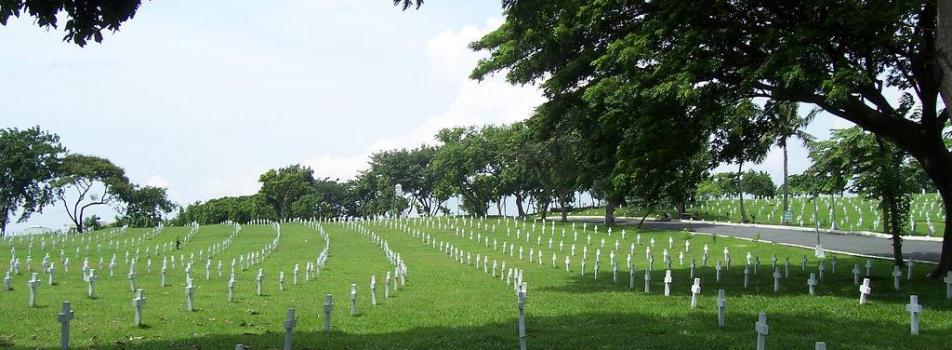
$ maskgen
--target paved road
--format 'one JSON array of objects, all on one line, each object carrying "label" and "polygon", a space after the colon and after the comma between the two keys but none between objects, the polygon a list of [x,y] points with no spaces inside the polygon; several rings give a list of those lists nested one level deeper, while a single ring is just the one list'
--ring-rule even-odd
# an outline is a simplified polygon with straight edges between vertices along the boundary
[{"label": "paved road", "polygon": [[[664,222],[645,220],[644,228],[672,230],[680,230],[685,227],[697,232],[752,238],[755,233],[760,233],[760,239],[778,242],[802,245],[811,247],[816,245],[817,237],[815,232],[783,229],[751,227],[711,223],[689,222]],[[892,257],[892,243],[891,239],[864,236],[826,233],[820,233],[820,241],[825,249],[890,258]],[[903,247],[904,257],[916,260],[938,262],[942,242],[903,240]],[[601,222],[604,220],[592,217],[568,217],[574,221]],[[616,220],[617,224],[635,226],[639,220],[621,218]]]}]

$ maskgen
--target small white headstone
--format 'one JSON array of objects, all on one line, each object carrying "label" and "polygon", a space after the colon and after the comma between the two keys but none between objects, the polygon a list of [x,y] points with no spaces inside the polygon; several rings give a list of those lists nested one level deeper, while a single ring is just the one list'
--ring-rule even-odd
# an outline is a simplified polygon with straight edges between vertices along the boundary
[{"label": "small white headstone", "polygon": [[758,320],[755,324],[755,330],[757,333],[757,350],[765,350],[765,341],[768,334],[769,328],[767,324],[766,318],[766,314],[764,312],[760,312]]},{"label": "small white headstone", "polygon": [[697,306],[698,297],[701,291],[700,278],[695,278],[694,281],[693,285],[691,287],[692,298],[691,301],[691,307],[694,308]]},{"label": "small white headstone", "polygon": [[718,292],[717,302],[718,314],[718,323],[719,327],[723,328],[726,323],[726,308],[727,304],[725,294],[725,289],[719,289]]},{"label": "small white headstone", "polygon": [[870,279],[868,278],[864,278],[863,283],[859,288],[860,293],[860,304],[865,304],[867,300],[867,297],[871,294]]},{"label": "small white headstone", "polygon": [[910,313],[911,329],[911,334],[915,335],[919,335],[919,316],[922,310],[922,306],[918,302],[918,295],[910,295],[910,303],[906,305],[906,310]]}]

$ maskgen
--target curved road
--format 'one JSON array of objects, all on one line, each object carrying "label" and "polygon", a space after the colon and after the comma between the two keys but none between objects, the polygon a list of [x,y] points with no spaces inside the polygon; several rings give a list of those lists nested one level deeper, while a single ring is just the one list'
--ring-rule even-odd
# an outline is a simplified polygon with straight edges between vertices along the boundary
[{"label": "curved road", "polygon": [[[770,241],[812,247],[816,245],[817,237],[815,231],[807,231],[788,229],[744,226],[723,224],[708,222],[695,222],[657,221],[645,220],[643,227],[651,229],[676,230],[687,228],[696,232],[747,238],[753,238],[755,233],[760,233],[760,239]],[[892,240],[884,238],[846,234],[826,233],[820,232],[820,241],[825,249],[892,259]],[[941,242],[933,241],[903,240],[903,253],[905,258],[911,258],[918,261],[938,262],[941,248]],[[640,219],[626,218],[616,218],[616,225],[636,226]],[[603,218],[593,217],[570,217],[569,220],[597,223],[603,222]]]}]

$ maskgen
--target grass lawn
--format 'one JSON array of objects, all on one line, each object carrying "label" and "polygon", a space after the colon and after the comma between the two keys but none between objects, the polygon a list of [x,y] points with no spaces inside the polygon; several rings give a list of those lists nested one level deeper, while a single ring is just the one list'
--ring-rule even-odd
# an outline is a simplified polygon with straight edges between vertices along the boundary
[{"label": "grass lawn", "polygon": [[[662,231],[628,231],[624,241],[619,233],[585,231],[577,224],[578,242],[574,242],[572,224],[550,226],[499,219],[476,221],[442,218],[441,224],[419,220],[354,224],[323,224],[329,238],[329,261],[317,278],[304,282],[304,263],[315,259],[325,243],[314,227],[295,223],[282,225],[280,243],[261,263],[237,274],[236,301],[226,302],[229,262],[242,254],[260,250],[277,236],[275,230],[265,225],[245,225],[229,247],[214,259],[211,280],[205,281],[204,263],[197,254],[229,236],[233,229],[227,225],[203,226],[175,255],[188,257],[195,252],[196,313],[185,311],[184,272],[179,264],[168,272],[169,287],[159,287],[160,258],[153,257],[152,273],[146,272],[144,249],[187,236],[188,228],[170,227],[140,243],[124,243],[153,230],[133,228],[122,234],[107,230],[91,233],[90,249],[75,257],[75,248],[86,244],[71,238],[62,250],[70,259],[69,273],[64,272],[59,258],[60,242],[50,252],[57,265],[57,285],[49,286],[42,274],[37,308],[28,308],[25,259],[30,241],[22,238],[0,241],[0,270],[9,270],[12,245],[21,261],[20,275],[14,276],[13,291],[0,291],[0,309],[8,320],[0,330],[0,348],[58,348],[60,327],[55,318],[63,300],[71,301],[76,314],[72,324],[72,348],[177,349],[229,349],[239,342],[257,349],[280,348],[283,341],[283,323],[287,308],[296,307],[295,348],[326,349],[355,348],[449,348],[464,349],[517,348],[518,342],[516,298],[512,286],[500,277],[501,265],[523,269],[528,289],[526,319],[529,348],[657,348],[750,349],[756,344],[754,325],[759,311],[766,312],[770,329],[767,348],[812,348],[814,341],[824,341],[834,349],[948,349],[948,335],[952,328],[952,301],[947,300],[942,282],[922,278],[931,266],[915,265],[912,281],[902,278],[900,292],[892,290],[891,264],[886,261],[873,261],[870,303],[862,306],[849,269],[867,260],[838,255],[835,275],[826,257],[826,274],[813,296],[808,294],[806,280],[819,266],[811,251],[735,239]],[[408,268],[407,285],[383,299],[383,281],[386,271],[394,271],[382,248],[361,230],[373,231],[404,259]],[[137,244],[140,250],[138,283],[146,297],[143,328],[132,327],[133,309],[123,258],[127,249],[133,257]],[[80,268],[84,254],[96,268],[101,254],[106,264],[115,251],[119,265],[113,278],[108,277],[108,268],[100,270],[96,299],[87,298]],[[909,316],[905,309],[910,294],[917,294],[923,307],[920,336],[909,335]],[[672,296],[662,296],[664,269],[662,252],[673,238]],[[698,308],[690,308],[690,260],[696,257],[702,288]],[[786,258],[791,262],[789,277],[783,279],[780,293],[773,293],[771,256],[778,256],[781,272]],[[322,334],[324,294],[334,294],[333,332]],[[750,287],[743,288],[744,259],[747,251],[760,258],[759,272],[750,276]],[[717,326],[716,290],[725,289],[727,296],[727,325],[722,329]],[[651,293],[644,293],[645,249],[654,238]],[[733,266],[715,283],[714,264],[723,258],[724,246],[732,253]],[[641,241],[634,247],[635,289],[628,286],[627,254],[640,233]],[[618,239],[619,281],[613,283],[609,253]],[[350,316],[349,284],[358,283],[358,316]],[[256,296],[254,279],[259,267],[266,275],[264,296]],[[439,249],[442,242],[463,251],[462,264]],[[369,276],[376,274],[378,306],[370,305]],[[38,269],[43,253],[37,236],[32,249],[34,269]],[[583,249],[590,235],[585,276],[579,272]],[[592,272],[597,249],[601,249],[601,270],[596,280]],[[302,270],[298,285],[291,284],[291,270],[298,263]],[[565,271],[564,258],[577,245],[570,272]],[[287,274],[287,290],[278,291],[278,271]],[[677,259],[687,239],[691,245],[682,266]],[[709,246],[710,256],[707,267],[700,266],[704,245]],[[527,257],[530,250],[543,252],[542,264]],[[485,269],[475,265],[476,255],[490,257]],[[515,252],[502,254],[502,242],[517,244]],[[219,279],[216,268],[218,259],[224,261],[225,273]],[[803,254],[811,254],[805,271],[799,267]],[[495,278],[492,274],[494,260],[500,268]],[[551,263],[552,253],[557,255],[556,268]],[[118,249],[108,242],[119,241]]]}]

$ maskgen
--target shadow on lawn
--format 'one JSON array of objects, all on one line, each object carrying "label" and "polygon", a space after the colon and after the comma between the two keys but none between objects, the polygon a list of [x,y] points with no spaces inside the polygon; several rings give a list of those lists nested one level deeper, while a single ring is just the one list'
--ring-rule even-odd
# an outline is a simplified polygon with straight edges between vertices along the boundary
[{"label": "shadow on lawn", "polygon": [[[751,313],[729,313],[727,328],[719,329],[709,312],[699,311],[663,317],[643,314],[636,311],[612,313],[587,313],[555,317],[534,316],[530,300],[527,319],[528,347],[539,349],[589,349],[593,348],[662,349],[711,349],[752,348],[756,338],[753,326],[757,316]],[[812,313],[776,313],[767,315],[770,332],[767,346],[779,348],[812,348],[814,341],[824,341],[836,348],[893,349],[917,349],[932,348],[945,342],[948,330],[926,329],[917,337],[909,336],[908,325],[882,321],[860,321],[826,317]],[[336,332],[326,335],[314,330],[297,329],[294,333],[294,349],[487,349],[516,348],[518,344],[516,322],[514,318],[505,323],[471,327],[425,327],[396,332],[359,334]],[[147,349],[233,349],[238,342],[252,349],[280,349],[284,334],[267,332],[263,334],[238,334],[198,336],[186,339],[154,341],[146,340],[125,340],[84,348]],[[878,334],[874,337],[856,337],[873,330]]]},{"label": "shadow on lawn", "polygon": [[[718,289],[724,289],[729,297],[743,296],[770,297],[809,297],[807,280],[811,271],[815,273],[816,266],[808,266],[806,271],[801,271],[800,267],[791,265],[789,277],[781,279],[781,289],[776,294],[773,290],[773,269],[767,264],[761,266],[758,274],[750,273],[748,287],[743,287],[743,266],[735,266],[730,269],[723,268],[720,282],[716,282],[716,272],[713,267],[697,267],[694,277],[701,278],[702,295],[708,297],[716,295]],[[875,274],[870,277],[872,289],[871,303],[884,303],[904,305],[908,303],[910,294],[919,295],[919,302],[931,309],[952,310],[952,305],[946,300],[944,284],[931,280],[915,280],[911,283],[903,276],[900,282],[900,291],[893,290],[893,277],[884,277]],[[536,289],[541,292],[551,292],[575,294],[592,294],[603,293],[607,291],[636,293],[644,296],[644,269],[636,269],[633,288],[629,288],[630,276],[628,270],[619,270],[617,284],[613,281],[612,271],[600,270],[597,281],[590,266],[583,278],[577,267],[573,267],[572,275],[567,282],[557,286],[541,286]],[[824,280],[820,281],[816,289],[816,296],[841,298],[858,302],[860,289],[852,284],[852,274],[838,269],[836,275],[827,270]],[[676,263],[672,268],[672,279],[671,292],[673,296],[689,296],[692,281],[689,267],[678,268]],[[656,266],[651,274],[650,295],[663,296],[665,271]],[[526,274],[529,281],[539,278],[532,275],[538,271],[527,270]]]}]

